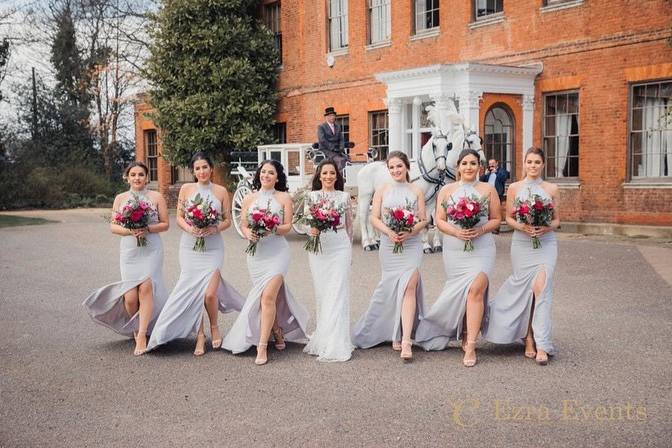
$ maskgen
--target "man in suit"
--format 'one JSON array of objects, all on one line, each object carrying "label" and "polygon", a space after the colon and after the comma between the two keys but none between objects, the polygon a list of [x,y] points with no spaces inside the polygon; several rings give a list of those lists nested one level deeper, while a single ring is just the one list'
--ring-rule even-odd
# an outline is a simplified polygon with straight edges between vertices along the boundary
[{"label": "man in suit", "polygon": [[[486,182],[493,186],[497,192],[503,204],[505,200],[505,185],[507,180],[510,176],[509,172],[504,168],[500,168],[498,162],[494,159],[490,159],[488,162],[488,166],[486,172],[480,178],[480,182]],[[498,234],[500,229],[496,229],[493,233]]]},{"label": "man in suit", "polygon": [[327,158],[334,160],[338,166],[338,170],[343,171],[347,160],[347,156],[344,151],[344,142],[341,127],[335,123],[336,119],[336,113],[333,107],[327,107],[324,112],[325,122],[319,125],[317,131],[318,137],[319,149],[323,151]]}]

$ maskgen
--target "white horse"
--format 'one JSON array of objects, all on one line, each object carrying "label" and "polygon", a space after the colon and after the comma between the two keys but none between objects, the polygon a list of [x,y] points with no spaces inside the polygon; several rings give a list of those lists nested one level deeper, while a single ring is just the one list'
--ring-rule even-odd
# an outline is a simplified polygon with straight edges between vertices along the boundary
[{"label": "white horse", "polygon": [[[384,184],[393,182],[384,160],[366,164],[357,174],[358,196],[358,215],[360,222],[362,247],[367,251],[378,249],[375,231],[369,223],[369,212],[371,200],[376,189]],[[411,161],[411,167],[409,174],[412,182],[422,190],[426,198],[435,196],[435,192],[440,185],[432,182],[432,179],[439,179],[445,171],[449,143],[447,135],[436,134],[423,147],[417,161]],[[435,199],[427,201],[426,205],[428,216],[433,210]],[[424,171],[425,176],[421,175]]]},{"label": "white horse", "polygon": [[[481,163],[486,163],[486,158],[482,149],[481,140],[476,131],[467,129],[462,122],[458,122],[453,128],[450,145],[450,149],[446,158],[446,170],[444,176],[442,176],[443,181],[436,191],[446,184],[455,181],[457,172],[457,162],[460,152],[465,149],[473,149],[479,153]],[[434,227],[431,246],[429,242],[429,228],[425,227],[422,238],[423,244],[423,252],[427,253],[442,252],[442,245],[440,232]],[[428,215],[436,224],[436,194],[427,205]],[[432,211],[431,215],[429,210]]]}]

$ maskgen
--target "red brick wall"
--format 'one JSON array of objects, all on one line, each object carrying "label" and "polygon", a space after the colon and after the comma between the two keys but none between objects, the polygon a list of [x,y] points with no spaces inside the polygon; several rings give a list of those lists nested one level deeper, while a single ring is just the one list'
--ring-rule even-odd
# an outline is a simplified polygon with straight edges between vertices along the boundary
[{"label": "red brick wall", "polygon": [[[471,29],[471,2],[441,1],[441,32],[439,36],[411,41],[411,1],[392,1],[392,35],[390,47],[366,50],[366,2],[349,1],[349,49],[347,55],[337,56],[333,69],[327,66],[326,2],[322,0],[282,0],[283,62],[279,85],[281,96],[277,120],[287,122],[288,142],[310,142],[315,140],[315,128],[323,120],[322,109],[331,104],[340,114],[350,114],[350,139],[356,143],[355,152],[364,152],[368,144],[368,111],[384,109],[385,86],[374,79],[375,73],[442,63],[475,62],[516,65],[542,61],[545,68],[538,79],[535,95],[534,144],[541,146],[542,93],[576,88],[580,95],[580,187],[561,189],[561,208],[565,220],[672,225],[672,188],[633,189],[622,187],[627,180],[628,102],[630,82],[672,77],[672,50],[665,39],[671,37],[672,1],[615,2],[607,0],[587,0],[582,5],[562,10],[542,12],[542,0],[505,1],[503,22]],[[516,125],[516,177],[522,177],[522,108],[519,97],[489,92],[482,97],[480,130],[483,134],[483,119],[488,107],[497,102],[505,102],[513,112]]]},{"label": "red brick wall", "polygon": [[[581,5],[561,10],[542,12],[542,0],[504,0],[504,21],[472,29],[472,1],[440,1],[440,35],[412,41],[411,0],[392,0],[391,46],[367,50],[366,1],[349,0],[349,49],[347,54],[336,56],[333,68],[326,65],[327,45],[326,0],[282,0],[283,67],[279,79],[280,100],[276,121],[287,123],[287,142],[311,142],[316,140],[316,127],[323,119],[323,107],[334,106],[338,113],[350,115],[350,139],[356,143],[355,152],[364,153],[368,145],[368,112],[384,109],[385,86],[374,79],[376,73],[430,65],[469,62],[516,65],[542,61],[544,68],[536,83],[533,144],[541,146],[542,93],[577,88],[580,98],[580,187],[561,188],[561,211],[564,220],[640,224],[672,225],[672,188],[630,188],[628,181],[628,107],[630,82],[672,78],[672,49],[667,40],[671,38],[672,1],[663,0],[620,1],[606,0],[587,0]],[[516,124],[516,177],[522,176],[522,108],[519,97],[486,92],[482,99],[480,132],[483,133],[483,117],[489,106],[499,101],[506,103],[513,112]]]}]

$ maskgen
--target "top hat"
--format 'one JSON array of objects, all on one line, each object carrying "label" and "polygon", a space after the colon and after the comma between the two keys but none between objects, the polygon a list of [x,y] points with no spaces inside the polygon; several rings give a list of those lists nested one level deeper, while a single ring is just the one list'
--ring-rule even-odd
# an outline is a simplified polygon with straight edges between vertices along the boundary
[{"label": "top hat", "polygon": [[331,114],[336,115],[336,112],[333,107],[328,107],[325,109],[324,116],[331,115]]}]

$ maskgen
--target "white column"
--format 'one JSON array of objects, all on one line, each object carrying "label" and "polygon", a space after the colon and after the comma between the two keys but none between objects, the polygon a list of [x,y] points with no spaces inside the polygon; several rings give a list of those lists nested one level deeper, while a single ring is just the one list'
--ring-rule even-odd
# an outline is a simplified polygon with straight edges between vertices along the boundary
[{"label": "white column", "polygon": [[524,94],[522,99],[523,117],[522,129],[523,133],[522,150],[524,156],[526,150],[532,146],[533,146],[533,133],[534,111],[534,94]]},{"label": "white column", "polygon": [[479,124],[480,102],[482,98],[482,92],[473,90],[466,91],[463,91],[458,94],[459,102],[459,113],[465,120],[465,125],[468,129],[472,129],[480,134],[479,129]]},{"label": "white column", "polygon": [[402,104],[400,99],[396,98],[387,98],[386,102],[388,109],[388,126],[389,150],[394,151],[401,150],[402,142],[402,138],[401,138],[403,130],[402,128],[401,111]]},{"label": "white column", "polygon": [[422,102],[421,98],[417,96],[413,98],[412,107],[412,115],[411,119],[412,123],[412,127],[411,140],[412,144],[411,153],[407,155],[411,158],[416,158],[420,152],[420,131],[419,133],[420,125],[420,119],[422,111]]}]

